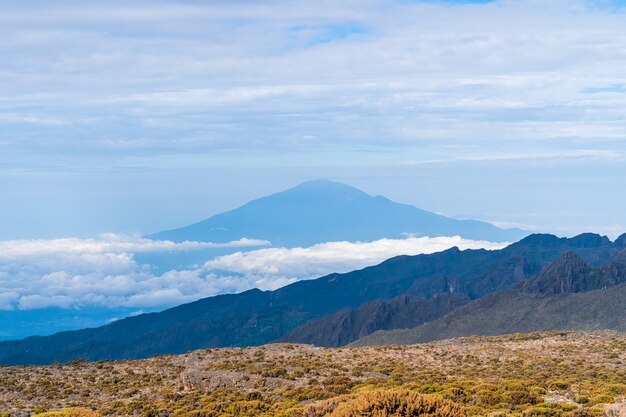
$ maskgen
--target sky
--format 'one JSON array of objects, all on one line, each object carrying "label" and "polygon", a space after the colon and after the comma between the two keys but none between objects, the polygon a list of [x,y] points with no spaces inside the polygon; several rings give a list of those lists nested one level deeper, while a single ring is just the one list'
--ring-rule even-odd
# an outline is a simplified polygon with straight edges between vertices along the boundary
[{"label": "sky", "polygon": [[189,224],[308,180],[325,178],[350,184],[367,192],[452,217],[485,220],[497,225],[570,236],[589,230],[614,238],[626,230],[626,1],[596,0],[421,1],[417,0],[249,1],[11,1],[0,0],[0,320],[17,323],[11,314],[39,309],[109,309],[95,321],[110,320],[117,314],[163,308],[205,296],[257,287],[269,290],[297,280],[362,267],[401,253],[427,253],[453,246],[495,249],[502,243],[462,241],[457,238],[384,240],[373,242],[328,242],[308,248],[278,248],[253,236],[226,245],[231,254],[169,271],[154,270],[143,258],[225,247],[199,243],[177,244],[143,239],[144,235]]},{"label": "sky", "polygon": [[365,0],[309,1],[127,1],[93,2],[61,0],[53,3],[34,0],[27,2],[0,1],[0,239],[87,237],[109,232],[143,234],[188,224],[306,180],[325,177],[353,185],[369,192],[450,216],[477,219],[565,235],[591,230],[615,237],[626,229],[625,193],[626,175],[626,1],[534,0],[456,1]]}]

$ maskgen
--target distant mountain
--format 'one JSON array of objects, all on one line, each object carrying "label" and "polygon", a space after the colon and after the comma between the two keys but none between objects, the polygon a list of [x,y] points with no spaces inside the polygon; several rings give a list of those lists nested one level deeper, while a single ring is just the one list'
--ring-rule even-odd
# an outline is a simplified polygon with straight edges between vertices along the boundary
[{"label": "distant mountain", "polygon": [[[443,252],[427,255],[395,257],[378,265],[345,274],[333,274],[314,280],[298,282],[274,291],[251,290],[240,294],[211,297],[161,312],[130,317],[98,328],[60,333],[45,337],[31,337],[23,340],[0,343],[0,364],[36,364],[58,362],[79,358],[90,360],[141,358],[156,354],[179,353],[199,348],[258,345],[298,334],[298,340],[331,345],[340,345],[377,330],[417,324],[438,319],[459,306],[493,292],[521,285],[564,254],[574,252],[593,267],[607,265],[606,272],[622,270],[605,262],[615,258],[625,247],[596,235],[586,234],[569,239],[546,235],[532,235],[499,251],[450,249]],[[328,337],[321,337],[310,329],[328,330]]]},{"label": "distant mountain", "polygon": [[369,241],[385,238],[400,238],[407,233],[423,236],[459,236],[469,239],[502,242],[514,242],[529,234],[519,229],[502,229],[481,221],[452,219],[408,205],[394,202],[382,196],[372,196],[348,185],[326,180],[317,180],[303,183],[291,189],[252,201],[243,206],[182,228],[156,233],[147,237],[152,239],[169,240],[177,242],[189,240],[198,241],[225,242],[237,240],[243,237],[269,240],[276,246],[307,246],[328,241]]},{"label": "distant mountain", "polygon": [[536,276],[509,290],[491,293],[452,312],[441,318],[411,329],[386,331],[378,331],[355,342],[355,346],[386,344],[409,344],[469,335],[496,335],[517,332],[525,332],[549,330],[588,330],[607,329],[626,331],[626,248],[619,255],[599,268],[593,269],[579,256],[573,252],[567,252]]}]

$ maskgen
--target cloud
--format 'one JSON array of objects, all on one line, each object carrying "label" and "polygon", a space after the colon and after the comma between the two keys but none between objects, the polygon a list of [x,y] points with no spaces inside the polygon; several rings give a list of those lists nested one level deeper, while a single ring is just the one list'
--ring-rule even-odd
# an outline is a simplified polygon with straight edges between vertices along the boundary
[{"label": "cloud", "polygon": [[[585,138],[588,147],[605,136],[624,135],[624,94],[591,94],[587,92],[622,84],[625,32],[622,15],[597,5],[611,2],[561,1],[496,1],[491,3],[419,1],[355,2],[344,0],[313,7],[306,1],[294,1],[287,5],[221,2],[202,5],[183,1],[160,2],[156,5],[135,1],[94,6],[62,1],[53,8],[9,5],[0,16],[0,50],[4,58],[0,81],[9,88],[0,99],[0,120],[13,120],[3,135],[14,143],[9,159],[32,165],[42,146],[61,155],[83,154],[99,160],[103,151],[146,157],[153,154],[182,156],[194,151],[209,154],[215,151],[264,152],[298,148],[290,138],[308,136],[332,139],[333,144],[413,147],[435,138],[451,158],[463,156],[462,148],[451,150],[445,146],[488,138],[490,147],[505,151],[510,141],[525,141],[526,152],[540,152],[553,137]],[[131,20],[135,28],[130,34],[123,28]],[[624,148],[616,142],[611,150],[624,153]]]},{"label": "cloud", "polygon": [[126,252],[138,253],[159,251],[168,252],[184,251],[207,248],[229,248],[263,246],[271,245],[271,242],[265,240],[242,238],[236,241],[221,243],[189,241],[177,243],[171,241],[153,240],[137,237],[109,233],[102,235],[96,239],[65,238],[49,240],[18,240],[0,241],[0,261],[5,261],[26,256],[47,256],[57,254],[71,255],[76,254],[80,255],[97,254],[118,254]]},{"label": "cloud", "polygon": [[[13,310],[16,303],[19,299],[21,295],[16,292],[4,292],[0,294],[0,310]],[[2,277],[0,274],[0,280]]]},{"label": "cloud", "polygon": [[405,239],[383,239],[371,242],[329,242],[305,248],[270,248],[236,253],[219,257],[205,263],[204,268],[210,270],[222,270],[235,272],[247,277],[255,277],[257,282],[267,277],[282,277],[287,280],[311,278],[334,272],[346,272],[377,263],[397,255],[413,255],[437,252],[456,246],[462,249],[499,249],[507,244],[465,239],[458,237],[437,237],[433,238],[425,237],[409,237]]},{"label": "cloud", "polygon": [[275,289],[301,279],[308,279],[334,272],[344,272],[370,265],[399,254],[429,253],[457,246],[464,248],[500,248],[502,244],[465,240],[458,237],[440,238],[410,238],[398,240],[384,239],[372,242],[331,242],[304,248],[273,248],[242,251],[212,259],[199,266],[156,274],[150,265],[138,263],[133,256],[137,253],[174,253],[208,247],[228,247],[234,250],[240,247],[267,244],[262,241],[244,240],[223,244],[191,242],[177,243],[114,235],[106,235],[96,239],[71,239],[5,241],[0,243],[0,310],[31,310],[52,307],[81,309],[90,307],[154,309],[164,308],[219,294],[239,292],[253,288]]}]

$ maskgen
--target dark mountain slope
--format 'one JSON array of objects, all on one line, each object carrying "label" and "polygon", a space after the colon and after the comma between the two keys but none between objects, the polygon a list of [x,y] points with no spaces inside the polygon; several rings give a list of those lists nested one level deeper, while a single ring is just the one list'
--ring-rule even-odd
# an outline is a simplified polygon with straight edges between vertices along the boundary
[{"label": "dark mountain slope", "polygon": [[[435,295],[443,302],[426,317],[417,320],[431,319],[465,297],[472,299],[516,285],[538,272],[563,253],[574,251],[591,264],[614,256],[620,249],[610,242],[599,241],[598,245],[581,244],[581,238],[561,239],[547,235],[533,235],[500,251],[472,250],[461,251],[455,248],[437,254],[395,257],[376,266],[345,274],[332,274],[315,280],[301,281],[272,292],[253,290],[242,293],[208,298],[161,312],[124,319],[99,328],[61,333],[45,337],[32,337],[24,340],[0,343],[0,364],[46,363],[81,358],[96,360],[146,357],[155,354],[184,352],[193,349],[213,347],[259,345],[280,338],[308,321],[330,315],[346,309],[355,309],[375,300],[388,301],[402,295],[413,296],[405,305],[410,306],[410,310],[400,311],[403,303],[395,301],[389,304],[396,315],[428,310],[421,303],[435,305],[438,299],[430,300]],[[364,312],[357,314],[356,326],[351,325],[346,340],[359,334],[362,329],[373,331],[378,326],[406,325],[404,319],[385,318],[377,319],[375,314],[381,314],[379,308],[372,308],[373,318]],[[458,295],[459,299],[444,302],[446,293]]]},{"label": "dark mountain slope", "polygon": [[488,295],[476,302],[465,306],[443,318],[412,329],[408,329],[377,332],[355,342],[350,346],[360,346],[394,344],[411,344],[471,335],[496,335],[519,332],[523,333],[544,330],[592,330],[609,329],[626,332],[626,285],[622,284],[618,287],[582,293],[558,294],[523,293],[516,291]]},{"label": "dark mountain slope", "polygon": [[458,220],[449,218],[408,205],[396,203],[381,196],[374,197],[347,185],[325,180],[306,182],[291,189],[252,201],[238,208],[185,227],[153,234],[149,238],[177,241],[193,240],[200,241],[227,242],[245,237],[269,240],[276,246],[306,246],[329,241],[370,241],[383,238],[401,238],[404,233],[413,233],[418,236],[459,236],[470,239],[513,242],[529,234],[518,229],[500,229],[488,223],[471,220]]},{"label": "dark mountain slope", "polygon": [[[562,259],[578,260],[570,268],[580,267],[586,271],[592,270],[585,261],[573,252],[567,252],[567,248],[577,251],[592,263],[597,265],[618,254],[621,249],[619,241],[617,245],[612,244],[608,238],[593,234],[583,234],[570,239],[560,238],[550,235],[532,235],[515,244],[504,249],[489,259],[489,265],[479,264],[475,269],[467,268],[475,275],[474,279],[463,282],[452,273],[442,276],[416,281],[409,291],[430,296],[434,294],[432,290],[439,291],[432,299],[413,299],[411,303],[402,298],[385,302],[377,302],[366,304],[355,309],[344,310],[337,313],[307,322],[279,340],[297,343],[307,343],[332,347],[345,345],[375,331],[402,328],[411,328],[439,318],[465,304],[488,293],[508,288],[539,272],[544,264],[565,251],[568,255]],[[549,285],[545,282],[562,268],[554,265],[536,278],[535,285]],[[593,288],[602,288],[597,282]],[[563,265],[567,272],[569,265]]]},{"label": "dark mountain slope", "polygon": [[626,282],[626,251],[622,251],[622,253],[596,270],[592,269],[584,260],[573,252],[568,252],[523,286],[526,291],[553,294],[583,292],[606,288]]},{"label": "dark mountain slope", "polygon": [[551,294],[581,292],[599,288],[590,277],[594,272],[592,268],[580,257],[573,252],[567,252],[542,272],[525,284],[525,288],[530,291],[535,292]]},{"label": "dark mountain slope", "polygon": [[470,335],[495,335],[508,333],[550,330],[586,330],[609,329],[626,331],[626,250],[615,259],[608,262],[600,268],[592,269],[579,257],[572,253],[566,253],[537,276],[509,290],[489,294],[450,313],[442,318],[411,329],[375,332],[353,344],[358,346],[395,343],[406,344]]},{"label": "dark mountain slope", "polygon": [[333,347],[343,346],[381,329],[411,328],[436,319],[472,300],[468,296],[458,293],[439,293],[428,299],[409,295],[402,295],[388,301],[374,301],[366,304],[356,309],[347,309],[319,319],[307,322],[277,341],[281,342],[304,343],[318,346]]}]

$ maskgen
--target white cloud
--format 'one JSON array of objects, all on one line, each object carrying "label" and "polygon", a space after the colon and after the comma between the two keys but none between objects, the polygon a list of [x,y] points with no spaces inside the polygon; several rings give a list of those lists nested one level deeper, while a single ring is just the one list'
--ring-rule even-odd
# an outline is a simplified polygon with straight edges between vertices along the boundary
[{"label": "white cloud", "polygon": [[[284,282],[316,277],[334,272],[345,272],[375,264],[397,255],[414,255],[438,252],[456,246],[462,249],[500,249],[507,244],[464,239],[457,237],[409,237],[405,239],[383,239],[371,242],[328,242],[305,248],[269,248],[231,254],[216,258],[205,263],[204,268],[211,270],[224,270],[239,273],[256,283],[264,282],[268,278],[283,277]],[[270,282],[266,284],[266,289],[273,289],[277,286]]]},{"label": "white cloud", "polygon": [[[623,136],[626,93],[587,94],[590,89],[623,84],[624,42],[626,35],[622,14],[586,1],[500,1],[479,5],[452,5],[445,2],[343,1],[313,7],[303,0],[282,4],[227,3],[200,5],[177,0],[156,5],[134,1],[97,7],[61,2],[53,8],[11,5],[1,14],[0,51],[6,57],[0,82],[10,88],[0,100],[5,116],[32,125],[17,130],[18,136],[27,128],[34,151],[45,145],[56,152],[83,152],[95,157],[99,148],[144,155],[158,150],[167,154],[188,154],[190,150],[241,149],[274,149],[279,139],[308,136],[331,138],[337,143],[414,146],[423,140],[440,139],[442,145],[489,137],[491,147],[504,148],[509,141],[529,141],[527,151],[539,151],[537,142],[555,137],[582,137],[591,145],[596,138]],[[80,126],[64,131],[63,140],[51,140],[48,127],[35,125],[63,120],[62,126],[74,124],[68,118],[91,120],[91,139],[85,140]],[[121,29],[131,19],[137,27],[132,36]],[[125,127],[112,139],[111,120]],[[37,156],[27,144],[19,156]],[[180,140],[191,130],[195,140]],[[613,150],[625,151],[616,143]]]},{"label": "white cloud", "polygon": [[68,255],[113,254],[137,253],[161,251],[166,252],[186,251],[195,249],[218,248],[229,248],[263,246],[268,246],[271,242],[264,240],[243,238],[236,241],[222,243],[187,241],[180,243],[169,241],[158,241],[125,235],[113,234],[104,234],[96,239],[64,238],[49,240],[18,240],[0,241],[0,261],[5,261],[26,256],[32,257],[46,256],[58,254]]},{"label": "white cloud", "polygon": [[51,307],[69,308],[73,306],[75,302],[75,299],[69,296],[62,295],[46,296],[45,297],[37,294],[32,295],[24,295],[20,297],[18,305],[19,309],[26,310],[39,309]]},{"label": "white cloud", "polygon": [[[20,296],[17,292],[4,292],[0,294],[0,310],[14,310],[16,302],[19,300]],[[0,280],[2,279],[2,275],[0,275]]]},{"label": "white cloud", "polygon": [[135,253],[154,253],[187,251],[200,248],[223,247],[233,248],[267,244],[267,242],[244,239],[226,244],[190,242],[177,243],[114,235],[106,235],[96,239],[70,239],[0,241],[0,310],[30,310],[50,307],[73,308],[98,307],[163,308],[218,294],[240,292],[252,288],[275,289],[301,279],[308,279],[334,272],[344,272],[370,265],[399,254],[431,253],[455,246],[462,248],[500,248],[502,244],[467,240],[457,237],[386,239],[370,242],[330,242],[306,248],[272,248],[238,252],[210,260],[203,265],[191,269],[173,270],[158,275],[147,265],[140,264],[134,258]]}]

